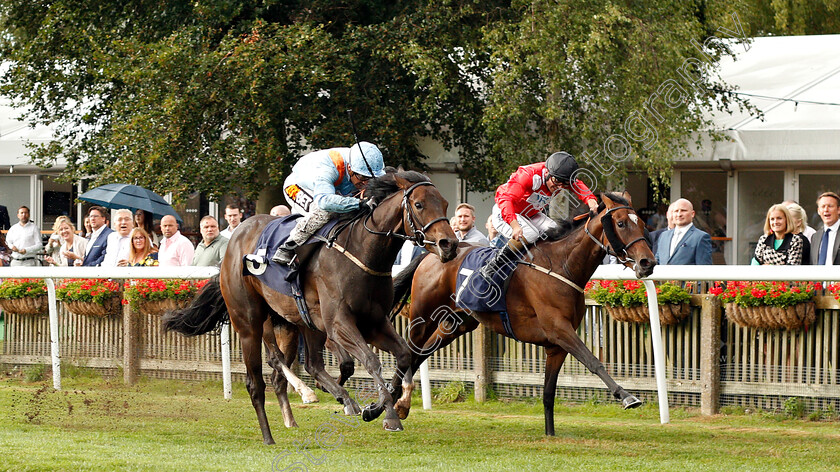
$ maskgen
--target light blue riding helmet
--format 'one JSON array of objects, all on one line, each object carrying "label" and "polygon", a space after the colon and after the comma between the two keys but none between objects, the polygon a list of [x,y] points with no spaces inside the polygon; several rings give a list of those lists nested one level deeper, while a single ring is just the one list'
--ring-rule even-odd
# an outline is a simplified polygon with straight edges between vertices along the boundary
[{"label": "light blue riding helmet", "polygon": [[355,173],[368,177],[380,177],[385,174],[383,157],[381,152],[377,146],[368,142],[363,141],[352,146],[350,151],[349,160],[349,168]]}]

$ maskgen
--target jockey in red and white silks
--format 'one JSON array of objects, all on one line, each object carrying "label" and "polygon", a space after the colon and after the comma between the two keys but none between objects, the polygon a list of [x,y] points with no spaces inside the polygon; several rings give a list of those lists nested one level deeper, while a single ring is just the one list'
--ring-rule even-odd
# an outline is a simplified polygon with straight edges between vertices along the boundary
[{"label": "jockey in red and white silks", "polygon": [[519,259],[527,244],[536,242],[544,232],[558,225],[542,211],[550,202],[555,193],[561,189],[571,189],[581,201],[586,202],[592,211],[597,211],[598,204],[597,199],[584,183],[577,179],[571,180],[578,167],[577,163],[571,155],[565,152],[555,152],[546,161],[519,167],[510,177],[507,182],[496,190],[492,219],[494,227],[509,240],[508,244],[486,265],[480,271],[480,275],[490,281],[493,274],[506,264]]},{"label": "jockey in red and white silks", "polygon": [[593,211],[597,209],[597,199],[582,181],[576,179],[573,183],[567,184],[562,182],[558,183],[549,173],[545,162],[520,167],[510,177],[508,181],[496,190],[493,212],[493,223],[495,228],[508,239],[519,239],[519,235],[529,243],[535,242],[543,232],[557,224],[542,211],[549,204],[554,193],[560,188],[570,188],[580,200],[587,203]]}]

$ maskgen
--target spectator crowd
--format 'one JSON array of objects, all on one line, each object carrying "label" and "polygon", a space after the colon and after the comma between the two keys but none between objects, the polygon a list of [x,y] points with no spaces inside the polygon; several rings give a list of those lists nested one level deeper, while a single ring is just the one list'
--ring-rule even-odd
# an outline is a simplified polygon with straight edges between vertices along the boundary
[{"label": "spectator crowd", "polygon": [[[78,230],[68,216],[59,216],[54,223],[50,237],[43,243],[40,229],[30,219],[30,209],[22,205],[17,212],[18,224],[6,223],[7,234],[0,232],[0,265],[23,266],[37,266],[41,265],[78,267],[85,266],[114,267],[139,266],[219,266],[223,260],[229,239],[242,222],[243,212],[236,204],[230,204],[225,209],[226,230],[222,231],[216,218],[209,215],[203,217],[199,224],[201,238],[197,245],[181,233],[179,223],[174,215],[165,215],[160,219],[159,232],[154,230],[154,215],[141,209],[133,213],[128,209],[109,210],[101,206],[90,206],[83,220],[84,227]],[[272,209],[272,215],[289,215],[289,209],[282,204]]]},{"label": "spectator crowd", "polygon": [[[0,234],[0,265],[25,266],[49,265],[56,266],[219,266],[223,260],[228,241],[243,221],[243,212],[235,203],[225,207],[224,218],[227,224],[223,231],[215,217],[206,215],[199,222],[201,239],[196,245],[180,232],[179,223],[173,215],[167,215],[160,219],[159,231],[154,230],[152,214],[141,210],[133,212],[124,209],[112,211],[100,206],[90,207],[83,221],[84,228],[77,229],[68,216],[59,216],[52,227],[52,234],[43,245],[40,230],[30,218],[30,209],[24,205],[17,209],[17,223],[0,222],[9,231]],[[840,227],[840,195],[826,191],[817,198],[817,212],[823,224],[818,230],[807,225],[808,218],[804,209],[794,201],[787,201],[769,206],[766,214],[762,234],[757,240],[751,263],[755,265],[840,265],[840,239],[836,238]],[[709,220],[714,217],[708,201],[702,202],[702,212],[698,215],[689,199],[679,198],[668,206],[661,204],[646,222],[650,243],[659,265],[705,265],[713,263],[712,257],[716,244],[707,230],[712,226]],[[478,230],[476,208],[468,203],[459,203],[449,223],[461,243],[502,248],[509,242],[494,226],[493,215],[484,220],[486,233]],[[394,267],[395,274],[412,259],[424,252],[409,242],[400,253]],[[285,216],[291,212],[284,204],[271,209],[271,216]],[[0,205],[0,219],[9,220],[7,208]]]}]

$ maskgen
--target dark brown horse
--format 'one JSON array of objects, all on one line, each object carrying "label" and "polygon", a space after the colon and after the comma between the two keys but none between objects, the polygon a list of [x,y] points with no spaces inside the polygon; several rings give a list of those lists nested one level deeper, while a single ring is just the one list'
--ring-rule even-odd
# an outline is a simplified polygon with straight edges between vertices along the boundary
[{"label": "dark brown horse", "polygon": [[385,430],[397,431],[403,428],[393,406],[393,399],[381,374],[381,363],[368,344],[393,354],[396,360],[402,391],[410,392],[413,372],[410,368],[410,350],[387,319],[393,298],[390,270],[405,239],[418,241],[444,262],[453,258],[456,252],[457,239],[446,218],[447,202],[425,176],[416,172],[388,173],[368,183],[364,194],[380,203],[371,214],[362,214],[341,233],[331,248],[324,244],[306,245],[298,251],[304,269],[303,289],[315,329],[311,329],[299,314],[293,298],[274,291],[253,276],[243,276],[243,256],[253,252],[262,230],[273,218],[267,215],[259,215],[244,221],[229,243],[218,281],[208,283],[190,307],[172,314],[163,321],[166,328],[190,335],[204,334],[228,319],[240,337],[247,374],[246,383],[266,445],[273,442],[264,407],[265,384],[262,375],[261,343],[268,349],[268,362],[276,371],[272,377],[286,426],[295,426],[286,392],[286,377],[293,377],[288,368],[297,353],[297,329],[304,335],[306,347],[306,370],[329,392],[344,404],[346,414],[359,414],[361,410],[355,400],[325,371],[322,350],[327,340],[359,360],[373,377],[380,401],[365,411],[364,418],[369,421],[385,410]]},{"label": "dark brown horse", "polygon": [[[576,331],[585,313],[583,288],[608,252],[617,255],[623,264],[634,269],[638,277],[651,275],[656,260],[645,240],[644,221],[636,215],[630,205],[629,194],[622,195],[602,195],[601,211],[566,228],[564,234],[551,235],[530,249],[533,256],[532,265],[518,265],[511,279],[506,297],[510,326],[516,339],[545,347],[547,356],[543,399],[546,435],[554,435],[553,413],[558,373],[568,352],[602,379],[614,396],[627,408],[639,406],[641,402],[622,388],[609,376],[604,367],[577,335]],[[442,263],[435,258],[415,259],[395,280],[396,305],[410,294],[411,298],[408,341],[412,349],[412,373],[434,352],[474,329],[481,323],[498,333],[508,335],[499,313],[466,311],[455,306],[456,278],[461,262],[475,246],[460,246],[457,257],[448,263]],[[396,407],[401,418],[406,418],[410,408],[410,396],[403,395]]]}]

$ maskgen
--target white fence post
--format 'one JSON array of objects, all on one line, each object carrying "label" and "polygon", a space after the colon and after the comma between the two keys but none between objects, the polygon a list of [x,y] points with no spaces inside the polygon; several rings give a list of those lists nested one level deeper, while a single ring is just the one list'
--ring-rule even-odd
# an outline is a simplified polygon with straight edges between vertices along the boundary
[{"label": "white fence post", "polygon": [[224,323],[221,328],[222,367],[223,373],[223,384],[224,398],[230,400],[232,397],[231,359],[230,354],[230,323]]},{"label": "white fence post", "polygon": [[669,410],[666,381],[665,376],[665,361],[664,352],[661,335],[661,329],[656,291],[654,284],[651,280],[644,280],[643,283],[645,287],[648,301],[650,317],[652,344],[654,355],[654,361],[655,375],[659,402],[660,420],[661,424],[665,424],[669,423]]},{"label": "white fence post", "polygon": [[60,353],[58,315],[56,293],[53,279],[46,278],[45,283],[48,293],[49,316],[50,334],[51,357],[53,376],[54,390],[61,390]]},{"label": "white fence post", "polygon": [[428,359],[420,365],[421,383],[421,393],[423,406],[424,410],[431,410],[432,408],[431,389],[430,385]]}]

